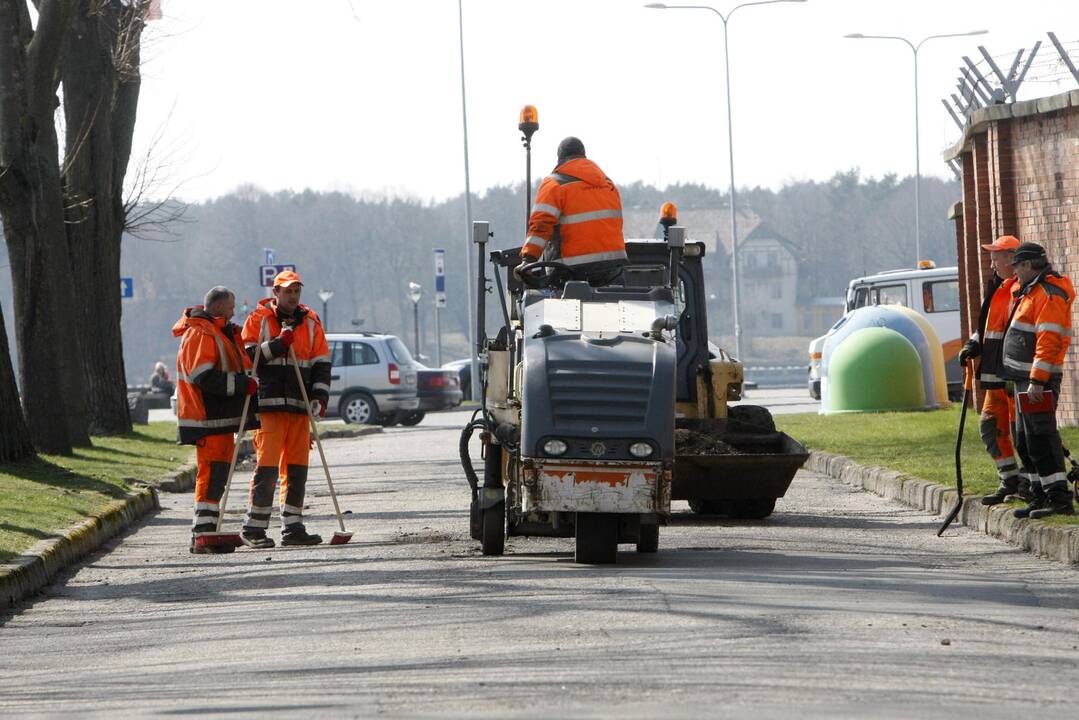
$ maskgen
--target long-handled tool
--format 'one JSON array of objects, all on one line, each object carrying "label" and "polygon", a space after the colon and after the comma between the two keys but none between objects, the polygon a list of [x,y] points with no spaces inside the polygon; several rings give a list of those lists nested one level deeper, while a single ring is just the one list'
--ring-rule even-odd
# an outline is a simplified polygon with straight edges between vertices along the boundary
[{"label": "long-handled tool", "polygon": [[937,533],[938,538],[945,531],[958,515],[961,509],[963,501],[963,484],[961,464],[961,452],[967,407],[971,400],[973,381],[973,362],[969,360],[964,369],[964,390],[959,424],[955,449],[955,462],[957,497],[955,502]]},{"label": "long-handled tool", "polygon": [[312,434],[315,439],[325,474],[340,530],[334,532],[329,544],[336,545],[348,543],[354,534],[346,531],[328,465],[324,453],[313,412],[312,412],[309,399],[296,356],[292,348],[289,347],[289,356],[294,369],[304,403],[309,419]]},{"label": "long-handled tool", "polygon": [[[222,545],[242,546],[243,542],[239,533],[225,533],[221,531],[222,520],[224,516],[229,492],[236,465],[241,444],[244,436],[247,417],[252,395],[245,394],[241,417],[224,489],[219,503],[216,527],[214,533],[204,533],[195,539],[195,546]],[[257,345],[250,377],[255,377],[261,354],[261,348]],[[242,370],[242,356],[240,360]]]}]

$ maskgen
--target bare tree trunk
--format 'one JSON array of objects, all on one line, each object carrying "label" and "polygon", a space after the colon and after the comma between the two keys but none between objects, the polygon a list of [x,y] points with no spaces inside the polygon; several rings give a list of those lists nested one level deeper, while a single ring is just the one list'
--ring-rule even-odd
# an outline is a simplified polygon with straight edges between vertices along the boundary
[{"label": "bare tree trunk", "polygon": [[83,351],[82,375],[88,393],[91,433],[118,434],[132,430],[126,398],[126,382],[121,335],[120,260],[124,222],[123,183],[129,161],[139,93],[139,42],[142,26],[142,2],[126,6],[118,0],[78,0],[63,64],[64,106],[67,127],[64,182],[67,208],[67,235],[76,295],[94,300],[76,307],[77,329]]},{"label": "bare tree trunk", "polygon": [[23,416],[13,368],[11,364],[5,324],[2,312],[0,312],[0,463],[12,462],[33,456],[34,450],[29,431]]},{"label": "bare tree trunk", "polygon": [[39,450],[52,453],[71,453],[72,444],[89,444],[85,431],[85,397],[76,373],[71,372],[79,360],[78,347],[70,332],[70,309],[74,304],[66,246],[54,117],[61,51],[72,8],[72,0],[40,0],[38,22],[34,30],[25,0],[0,0],[0,208],[8,244],[15,303],[16,337],[19,349],[22,397],[32,441]]}]

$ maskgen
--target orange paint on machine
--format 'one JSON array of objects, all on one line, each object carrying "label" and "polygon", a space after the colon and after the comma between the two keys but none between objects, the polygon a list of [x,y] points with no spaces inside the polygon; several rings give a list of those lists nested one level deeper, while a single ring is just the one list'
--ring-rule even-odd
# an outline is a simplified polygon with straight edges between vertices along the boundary
[{"label": "orange paint on machine", "polygon": [[543,474],[552,476],[561,480],[568,475],[573,475],[574,484],[579,485],[587,483],[594,483],[605,484],[613,488],[627,485],[632,474],[641,473],[646,481],[650,482],[655,480],[656,476],[655,472],[641,468],[628,468],[624,471],[602,470],[595,470],[580,468],[555,469],[544,466]]}]

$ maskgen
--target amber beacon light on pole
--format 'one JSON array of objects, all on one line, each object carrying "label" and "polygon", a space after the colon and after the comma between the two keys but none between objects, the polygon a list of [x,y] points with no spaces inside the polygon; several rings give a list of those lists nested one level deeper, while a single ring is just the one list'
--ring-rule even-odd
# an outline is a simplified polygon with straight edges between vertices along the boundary
[{"label": "amber beacon light on pole", "polygon": [[538,112],[534,105],[525,105],[520,111],[518,128],[522,133],[522,143],[526,150],[526,181],[525,185],[526,203],[526,234],[527,232],[527,225],[531,212],[531,137],[539,129]]}]

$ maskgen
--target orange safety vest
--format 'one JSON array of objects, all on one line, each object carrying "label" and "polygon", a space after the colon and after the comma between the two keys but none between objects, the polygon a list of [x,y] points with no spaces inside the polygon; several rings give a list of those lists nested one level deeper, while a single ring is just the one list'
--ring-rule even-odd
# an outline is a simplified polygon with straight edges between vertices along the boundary
[{"label": "orange safety vest", "polygon": [[1008,326],[1012,299],[1012,287],[1017,281],[1014,277],[1003,280],[993,293],[990,300],[985,325],[979,334],[982,348],[977,379],[985,389],[996,389],[1005,387],[1005,381],[1001,375],[1001,367],[1003,340]]},{"label": "orange safety vest", "polygon": [[[288,352],[277,338],[281,333],[282,325],[277,313],[275,298],[264,298],[246,320],[242,335],[247,351],[253,359],[255,351],[262,352],[257,370],[259,382],[259,412],[276,412],[280,411],[306,414],[307,412]],[[331,378],[331,356],[321,322],[315,312],[301,303],[292,317],[294,333],[292,347],[310,400],[320,399],[328,403]]]},{"label": "orange safety vest", "polygon": [[1012,286],[1012,298],[1011,315],[1003,341],[1002,377],[1013,380],[1027,380],[1044,385],[1062,376],[1064,359],[1071,337],[1071,306],[1076,294],[1069,279],[1049,269],[1025,286],[1016,281]]},{"label": "orange safety vest", "polygon": [[212,316],[200,306],[187,309],[173,327],[173,335],[182,338],[177,358],[177,419],[179,441],[184,444],[193,444],[198,440],[209,435],[230,434],[238,432],[245,397],[248,385],[248,376],[244,371],[251,366],[248,357],[241,349],[240,328],[221,317]]},{"label": "orange safety vest", "polygon": [[521,252],[522,256],[558,260],[567,265],[579,265],[610,260],[625,260],[626,256],[620,195],[618,189],[596,164],[585,158],[574,158],[560,165],[541,184],[529,220],[527,237]]}]

